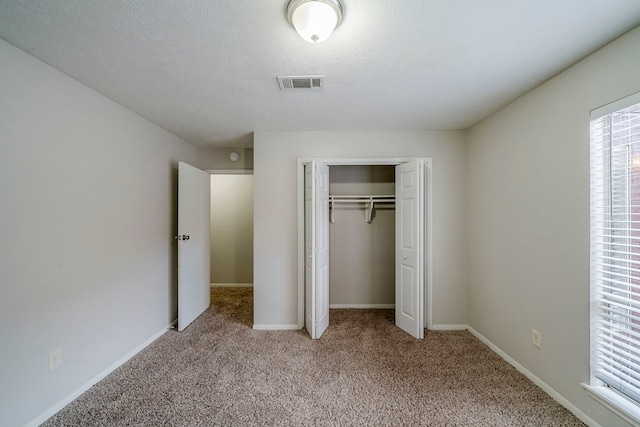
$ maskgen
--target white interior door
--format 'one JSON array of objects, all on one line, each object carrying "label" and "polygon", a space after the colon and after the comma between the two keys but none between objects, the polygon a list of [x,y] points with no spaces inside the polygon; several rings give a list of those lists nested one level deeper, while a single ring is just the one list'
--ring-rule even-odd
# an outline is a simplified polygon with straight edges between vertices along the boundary
[{"label": "white interior door", "polygon": [[424,335],[424,219],[423,161],[419,160],[414,160],[396,166],[396,260],[395,323],[400,328],[416,338],[422,339]]},{"label": "white interior door", "polygon": [[208,308],[210,304],[210,239],[209,231],[210,225],[210,174],[180,161],[178,175],[178,237],[178,302],[178,330],[182,331],[194,320]]},{"label": "white interior door", "polygon": [[328,218],[329,190],[329,167],[321,162],[313,161],[305,166],[305,326],[312,339],[320,338],[327,328],[329,323],[329,222]]}]

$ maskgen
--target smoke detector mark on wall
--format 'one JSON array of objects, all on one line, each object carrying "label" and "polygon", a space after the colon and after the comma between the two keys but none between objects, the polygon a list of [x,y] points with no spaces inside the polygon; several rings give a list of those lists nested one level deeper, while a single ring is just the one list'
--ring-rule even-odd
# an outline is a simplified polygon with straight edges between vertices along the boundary
[{"label": "smoke detector mark on wall", "polygon": [[277,76],[278,83],[281,90],[298,89],[322,89],[324,86],[324,76]]}]

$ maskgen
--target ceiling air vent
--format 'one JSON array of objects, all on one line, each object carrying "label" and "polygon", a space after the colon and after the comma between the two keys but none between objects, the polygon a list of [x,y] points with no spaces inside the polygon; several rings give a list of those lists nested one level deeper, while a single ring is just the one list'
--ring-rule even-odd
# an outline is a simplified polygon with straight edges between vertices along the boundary
[{"label": "ceiling air vent", "polygon": [[281,90],[290,89],[321,89],[324,85],[324,76],[277,76],[278,83]]}]

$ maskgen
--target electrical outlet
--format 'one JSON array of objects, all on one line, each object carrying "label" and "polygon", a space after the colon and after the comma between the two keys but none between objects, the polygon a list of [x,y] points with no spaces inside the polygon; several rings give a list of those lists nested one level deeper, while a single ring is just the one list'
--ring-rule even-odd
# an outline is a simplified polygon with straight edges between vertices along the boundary
[{"label": "electrical outlet", "polygon": [[531,332],[531,340],[533,345],[538,348],[541,348],[541,333],[538,331],[534,329],[532,329]]},{"label": "electrical outlet", "polygon": [[61,366],[62,361],[61,358],[61,349],[57,349],[50,353],[49,354],[48,362],[49,371],[52,371],[56,369]]}]

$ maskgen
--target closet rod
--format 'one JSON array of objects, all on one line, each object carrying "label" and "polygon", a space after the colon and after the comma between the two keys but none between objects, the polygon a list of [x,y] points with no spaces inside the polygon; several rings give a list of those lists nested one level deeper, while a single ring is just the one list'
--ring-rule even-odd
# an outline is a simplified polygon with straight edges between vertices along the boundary
[{"label": "closet rod", "polygon": [[383,195],[384,196],[376,195],[371,195],[369,196],[329,196],[329,200],[332,202],[337,202],[354,203],[369,202],[373,201],[379,203],[391,203],[395,202],[395,196]]},{"label": "closet rod", "polygon": [[[372,199],[341,199],[336,200],[334,199],[330,199],[330,202],[335,203],[368,203],[372,201],[372,200]],[[395,199],[373,199],[374,202],[377,203],[395,203]]]},{"label": "closet rod", "polygon": [[391,198],[395,199],[395,195],[332,195],[328,196],[331,198],[338,199],[348,198],[353,199],[357,198],[360,199],[367,199],[374,198],[372,199],[385,198]]},{"label": "closet rod", "polygon": [[335,217],[335,209],[334,207],[336,203],[366,203],[367,205],[365,209],[365,220],[367,223],[371,223],[373,218],[374,203],[395,203],[395,195],[360,195],[356,196],[342,195],[340,196],[329,196],[330,223],[334,223]]}]

